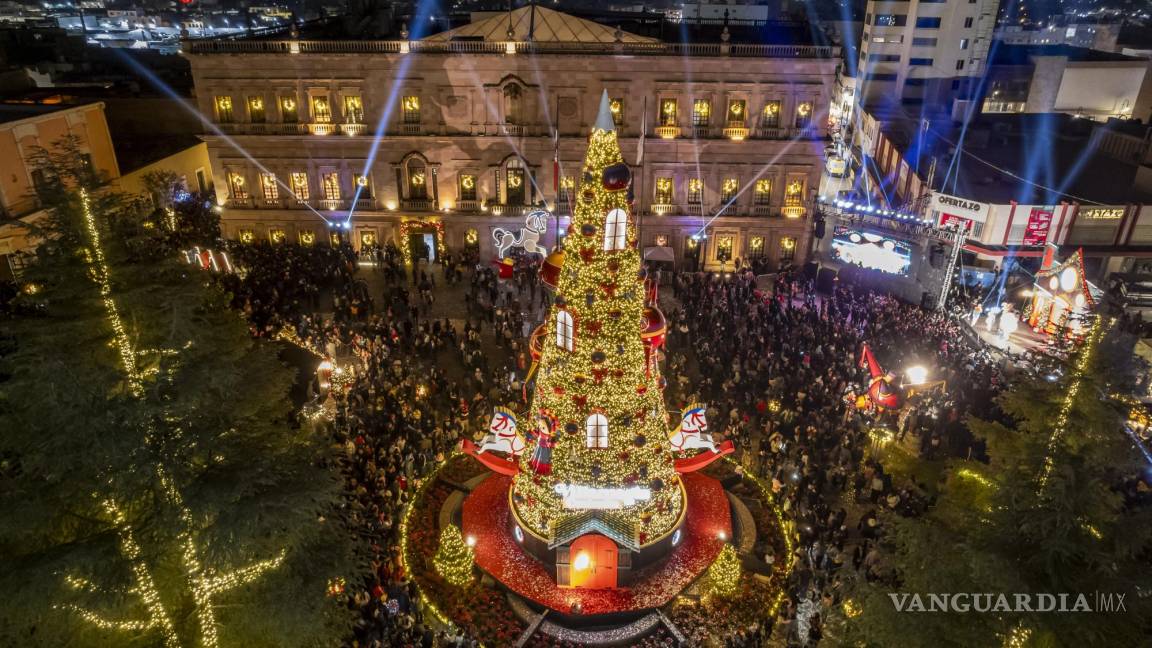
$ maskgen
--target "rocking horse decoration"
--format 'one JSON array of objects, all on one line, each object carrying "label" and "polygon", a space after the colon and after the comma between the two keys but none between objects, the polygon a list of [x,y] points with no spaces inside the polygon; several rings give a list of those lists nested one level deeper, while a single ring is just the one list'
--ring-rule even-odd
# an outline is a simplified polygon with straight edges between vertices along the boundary
[{"label": "rocking horse decoration", "polygon": [[481,453],[489,451],[505,452],[516,457],[526,449],[526,439],[518,433],[516,420],[513,414],[496,407],[489,428],[488,433],[482,441],[478,450]]},{"label": "rocking horse decoration", "polygon": [[[487,433],[479,445],[468,439],[461,440],[460,447],[462,451],[474,457],[484,465],[495,472],[507,475],[515,475],[519,468],[514,458],[524,452],[527,446],[527,442],[524,436],[520,434],[515,416],[511,413],[500,408],[495,408]],[[491,452],[503,452],[509,455],[508,459],[497,457]]]},{"label": "rocking horse decoration", "polygon": [[709,450],[691,457],[674,460],[675,471],[682,474],[699,470],[721,457],[734,451],[734,444],[730,441],[725,441],[719,445],[715,443],[709,430],[706,418],[706,406],[697,403],[688,406],[682,411],[680,425],[669,434],[669,442],[674,453],[695,449]]},{"label": "rocking horse decoration", "polygon": [[521,228],[518,237],[514,232],[501,228],[495,228],[492,233],[495,242],[498,259],[503,259],[508,251],[514,247],[521,247],[526,253],[547,256],[547,249],[539,242],[547,228],[547,220],[552,216],[549,212],[541,210],[535,210],[528,213],[525,219],[525,226]]},{"label": "rocking horse decoration", "polygon": [[670,442],[673,450],[679,452],[691,449],[706,449],[717,453],[716,446],[708,429],[706,418],[706,407],[700,404],[691,404],[682,413],[680,426],[670,434]]}]

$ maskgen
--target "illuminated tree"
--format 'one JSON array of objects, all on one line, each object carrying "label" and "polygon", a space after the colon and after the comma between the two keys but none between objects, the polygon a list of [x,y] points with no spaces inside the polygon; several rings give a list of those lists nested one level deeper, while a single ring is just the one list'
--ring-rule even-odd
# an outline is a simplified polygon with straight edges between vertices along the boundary
[{"label": "illuminated tree", "polygon": [[738,591],[741,572],[741,565],[740,558],[731,544],[725,544],[713,564],[709,566],[705,577],[704,590],[707,597],[720,597],[725,598],[733,596]]},{"label": "illuminated tree", "polygon": [[50,197],[44,243],[26,276],[41,288],[15,305],[23,312],[4,324],[11,336],[0,360],[0,569],[0,585],[8,594],[0,608],[0,645],[149,646],[280,646],[336,642],[345,629],[346,613],[325,599],[325,582],[348,567],[347,531],[324,518],[340,503],[340,479],[323,465],[332,460],[326,442],[289,426],[291,372],[279,363],[273,346],[252,340],[242,319],[227,309],[225,296],[172,255],[130,200],[111,194],[89,194],[95,184],[56,168],[61,190]]},{"label": "illuminated tree", "polygon": [[630,170],[623,161],[606,96],[590,137],[569,235],[564,242],[565,261],[558,280],[555,301],[546,321],[546,332],[528,419],[520,424],[530,442],[513,485],[513,502],[519,518],[538,535],[548,537],[552,525],[578,512],[565,508],[557,489],[570,485],[601,489],[630,489],[649,498],[626,502],[623,510],[609,512],[619,522],[632,528],[641,542],[654,539],[674,527],[683,506],[679,477],[674,470],[658,367],[641,337],[645,319],[645,290],[629,198]]},{"label": "illuminated tree", "polygon": [[[1061,382],[1019,377],[999,399],[1005,421],[969,420],[972,433],[986,440],[990,462],[953,460],[935,506],[925,516],[908,518],[892,514],[884,517],[883,563],[877,584],[858,579],[850,588],[851,612],[842,612],[845,644],[876,646],[974,646],[1139,645],[1147,642],[1149,600],[1137,594],[1148,576],[1147,557],[1152,548],[1151,513],[1147,506],[1125,501],[1124,491],[1147,467],[1123,431],[1125,410],[1107,395],[1124,389],[1123,378],[1115,369],[1121,364],[1104,352],[1104,326],[1092,329],[1083,350],[1072,360]],[[914,614],[916,623],[909,624],[910,613],[897,611],[889,595],[894,592],[921,595],[964,592],[1014,593],[1125,593],[1126,614],[1031,613],[1027,612]]]},{"label": "illuminated tree", "polygon": [[474,561],[474,552],[466,543],[458,527],[450,524],[441,529],[439,548],[433,560],[437,572],[453,585],[464,586],[472,582],[472,569]]}]

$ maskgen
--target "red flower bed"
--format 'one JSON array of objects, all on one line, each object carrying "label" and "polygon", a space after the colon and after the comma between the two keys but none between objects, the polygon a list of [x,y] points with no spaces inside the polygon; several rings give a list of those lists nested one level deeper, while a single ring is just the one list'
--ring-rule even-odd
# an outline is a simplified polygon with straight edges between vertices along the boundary
[{"label": "red flower bed", "polygon": [[713,562],[725,542],[718,537],[732,538],[729,503],[721,484],[713,478],[697,473],[682,475],[687,497],[687,510],[680,543],[666,560],[638,572],[631,589],[595,590],[560,588],[555,584],[554,573],[523,551],[512,535],[507,493],[511,483],[511,477],[494,474],[482,482],[465,501],[463,509],[463,532],[476,538],[476,564],[515,592],[558,611],[568,612],[574,603],[580,602],[584,615],[651,608],[661,606],[678,594]]}]

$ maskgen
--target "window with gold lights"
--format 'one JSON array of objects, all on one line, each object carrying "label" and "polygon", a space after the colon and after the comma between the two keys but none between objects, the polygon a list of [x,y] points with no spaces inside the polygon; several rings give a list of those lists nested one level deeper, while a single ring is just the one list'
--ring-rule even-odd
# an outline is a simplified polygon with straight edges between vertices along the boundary
[{"label": "window with gold lights", "polygon": [[513,158],[508,161],[505,171],[505,204],[510,205],[522,205],[526,204],[527,189],[527,177],[523,162],[517,158]]},{"label": "window with gold lights", "polygon": [[779,259],[780,263],[788,263],[794,260],[796,252],[796,241],[795,237],[785,236],[781,238],[780,243]]},{"label": "window with gold lights", "polygon": [[667,98],[662,100],[661,99],[659,120],[660,126],[675,126],[677,123],[677,99]]},{"label": "window with gold lights", "polygon": [[315,244],[315,233],[310,230],[301,230],[298,235],[299,241],[301,244],[307,246]]},{"label": "window with gold lights", "polygon": [[325,200],[333,201],[340,200],[341,196],[341,190],[338,172],[327,172],[322,175],[322,186]]},{"label": "window with gold lights", "polygon": [[766,103],[763,111],[762,126],[768,128],[777,128],[780,126],[781,104],[780,100],[771,100]]},{"label": "window with gold lights", "polygon": [[673,204],[673,182],[671,177],[660,177],[656,179],[655,188],[654,203],[660,205],[668,205]]},{"label": "window with gold lights", "polygon": [[695,205],[701,204],[702,200],[703,181],[699,178],[689,178],[687,185],[687,191],[686,200],[688,204]]},{"label": "window with gold lights", "polygon": [[609,106],[614,125],[618,127],[622,126],[624,122],[625,111],[624,110],[625,104],[623,98],[611,98],[609,104]]},{"label": "window with gold lights", "polygon": [[250,123],[264,123],[266,119],[264,100],[263,96],[249,96],[247,100],[249,119]]},{"label": "window with gold lights", "polygon": [[740,126],[744,125],[746,116],[746,100],[732,100],[728,101],[727,118],[727,123],[731,126]]},{"label": "window with gold lights", "polygon": [[372,198],[372,190],[368,176],[361,174],[355,174],[354,179],[359,199],[363,200]]},{"label": "window with gold lights", "polygon": [[408,198],[414,200],[422,200],[427,199],[428,193],[428,185],[427,168],[423,161],[417,157],[411,157],[406,164],[408,193]]},{"label": "window with gold lights", "polygon": [[421,102],[419,96],[411,95],[409,96],[404,96],[402,100],[402,119],[404,124],[421,124]]},{"label": "window with gold lights", "polygon": [[771,193],[772,183],[770,179],[759,179],[755,182],[754,189],[754,204],[759,205],[769,205],[771,198]]},{"label": "window with gold lights", "polygon": [[725,178],[720,184],[720,201],[726,203],[732,201],[736,198],[737,191],[740,191],[740,180],[736,180],[735,178]]},{"label": "window with gold lights", "polygon": [[477,200],[477,177],[473,174],[461,174],[459,177],[459,200],[464,201],[473,201]]},{"label": "window with gold lights", "polygon": [[739,188],[739,182],[737,178],[733,177],[728,177],[723,179],[721,187],[721,201],[725,203],[732,201],[736,198]]},{"label": "window with gold lights", "polygon": [[360,239],[361,247],[375,247],[377,240],[375,232],[368,230],[360,232]]},{"label": "window with gold lights", "polygon": [[749,249],[749,256],[752,258],[763,258],[765,254],[764,237],[762,236],[754,236],[750,238]]},{"label": "window with gold lights", "polygon": [[303,172],[294,172],[290,174],[290,187],[292,192],[297,200],[304,201],[308,200],[310,197],[308,175]]},{"label": "window with gold lights", "polygon": [[575,190],[575,179],[571,176],[562,175],[559,182],[560,189],[559,200],[561,203],[568,204],[573,201]]},{"label": "window with gold lights", "polygon": [[253,243],[255,236],[255,232],[251,229],[243,228],[238,231],[238,238],[241,242],[246,243]]},{"label": "window with gold lights", "polygon": [[734,245],[732,236],[719,236],[717,242],[716,258],[719,262],[724,263],[732,259]]},{"label": "window with gold lights", "polygon": [[248,199],[248,191],[246,185],[246,179],[242,173],[238,171],[229,171],[227,175],[231,198],[238,200]]},{"label": "window with gold lights", "polygon": [[364,113],[362,99],[359,95],[345,95],[343,98],[343,110],[345,123],[352,124],[360,124],[364,122]]},{"label": "window with gold lights", "polygon": [[693,104],[692,119],[693,126],[698,127],[703,127],[709,124],[711,109],[710,101],[706,99],[696,99]]},{"label": "window with gold lights", "polygon": [[282,123],[293,124],[299,121],[298,105],[296,97],[292,96],[282,96],[278,99]]},{"label": "window with gold lights", "polygon": [[813,106],[812,102],[802,102],[797,105],[795,125],[798,128],[806,128],[810,126],[811,122]]},{"label": "window with gold lights", "polygon": [[788,182],[785,192],[785,205],[791,207],[800,206],[803,201],[804,184],[802,180],[794,179]]},{"label": "window with gold lights", "polygon": [[264,200],[268,202],[275,202],[278,198],[278,184],[275,175],[270,173],[260,173],[261,190]]},{"label": "window with gold lights", "polygon": [[312,96],[311,101],[310,110],[313,123],[331,123],[332,120],[331,107],[328,97],[324,96]]},{"label": "window with gold lights", "polygon": [[286,233],[284,229],[278,228],[269,229],[269,238],[270,242],[275,243],[283,243],[286,239]]},{"label": "window with gold lights", "polygon": [[232,123],[234,120],[233,105],[232,96],[223,95],[214,97],[214,104],[218,123]]}]

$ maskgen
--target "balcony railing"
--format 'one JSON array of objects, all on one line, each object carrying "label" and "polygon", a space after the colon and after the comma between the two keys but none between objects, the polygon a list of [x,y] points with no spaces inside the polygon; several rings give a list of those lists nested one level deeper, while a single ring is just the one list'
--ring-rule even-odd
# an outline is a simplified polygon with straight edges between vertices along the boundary
[{"label": "balcony railing", "polygon": [[417,123],[402,123],[400,126],[400,135],[412,136],[421,135],[422,131],[421,124]]},{"label": "balcony railing", "polygon": [[677,205],[669,203],[653,203],[650,207],[652,213],[656,215],[661,215],[676,214],[680,208]]},{"label": "balcony railing", "polygon": [[218,125],[225,134],[245,135],[288,135],[309,134],[308,125],[296,123],[227,123]]},{"label": "balcony railing", "polygon": [[461,200],[456,203],[455,210],[462,212],[476,212],[480,211],[480,201],[476,200]]},{"label": "balcony railing", "polygon": [[693,126],[693,137],[696,139],[706,139],[711,137],[711,127],[707,126]]},{"label": "balcony railing", "polygon": [[773,210],[771,205],[754,205],[752,209],[752,215],[759,217],[768,217],[773,215]]},{"label": "balcony railing", "polygon": [[684,209],[684,213],[688,215],[701,216],[703,212],[703,206],[698,203],[688,203]]},{"label": "balcony railing", "polygon": [[738,141],[746,139],[750,130],[741,123],[731,123],[724,129],[723,133],[724,137],[736,141]]},{"label": "balcony railing", "polygon": [[343,134],[349,136],[361,136],[365,134],[367,129],[365,124],[361,123],[347,123],[341,124],[340,128]]},{"label": "balcony railing", "polygon": [[431,211],[433,208],[433,203],[431,199],[423,198],[425,199],[407,199],[401,200],[401,207],[406,210],[419,211]]},{"label": "balcony railing", "polygon": [[642,56],[775,58],[794,59],[833,59],[839,57],[840,48],[833,46],[770,45],[763,44],[685,43],[644,42],[630,43],[547,42],[353,40],[295,40],[201,39],[181,41],[182,50],[189,54],[321,54],[484,54],[493,55],[526,54],[627,55]]},{"label": "balcony railing", "polygon": [[756,137],[762,139],[790,139],[792,135],[791,129],[780,127],[758,127],[756,130]]},{"label": "balcony railing", "polygon": [[673,139],[680,136],[680,128],[677,126],[659,126],[655,128],[655,134],[662,139]]}]

